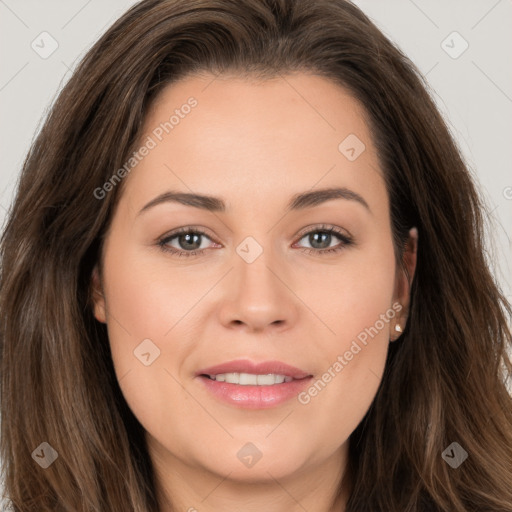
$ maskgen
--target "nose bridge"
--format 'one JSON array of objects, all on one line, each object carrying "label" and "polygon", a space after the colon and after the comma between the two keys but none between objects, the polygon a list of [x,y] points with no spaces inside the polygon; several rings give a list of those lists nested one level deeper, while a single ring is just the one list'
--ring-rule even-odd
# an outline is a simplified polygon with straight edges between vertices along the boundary
[{"label": "nose bridge", "polygon": [[282,266],[279,261],[279,255],[271,247],[271,235],[266,236],[260,235],[259,239],[265,238],[263,244],[251,235],[242,240],[236,248],[236,254],[234,260],[234,267],[231,273],[231,301],[226,301],[231,305],[223,311],[227,316],[223,318],[225,322],[245,323],[250,328],[260,330],[271,324],[281,324],[290,322],[294,313],[293,294],[289,291],[284,283],[284,276],[280,276]]},{"label": "nose bridge", "polygon": [[[270,241],[271,235],[265,237],[264,241],[264,245],[257,240],[252,236],[248,236],[237,246],[236,251],[238,258],[235,264],[235,271],[239,274],[238,293],[240,298],[247,296],[253,302],[255,307],[260,300],[267,304],[271,301],[275,299],[276,295],[281,295],[282,291],[277,289],[282,285],[270,269],[279,266],[276,260],[276,254],[272,250]],[[258,237],[261,241],[262,236]]]}]

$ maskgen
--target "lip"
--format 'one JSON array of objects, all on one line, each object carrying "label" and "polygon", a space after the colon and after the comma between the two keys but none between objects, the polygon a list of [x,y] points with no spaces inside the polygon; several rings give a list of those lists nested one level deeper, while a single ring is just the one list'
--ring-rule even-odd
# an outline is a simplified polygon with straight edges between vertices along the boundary
[{"label": "lip", "polygon": [[[312,375],[300,369],[279,361],[269,361],[257,363],[247,360],[236,360],[202,369],[196,373],[196,377],[202,382],[206,390],[216,398],[222,402],[238,408],[253,409],[264,409],[278,406],[297,396],[311,381]],[[277,374],[292,377],[292,381],[268,386],[246,385],[233,384],[211,380],[207,375],[216,375],[224,373]]]},{"label": "lip", "polygon": [[206,375],[215,375],[227,373],[241,373],[262,374],[277,374],[291,377],[298,380],[310,376],[310,374],[300,369],[279,361],[267,361],[259,363],[255,363],[249,360],[235,360],[199,370],[195,376]]}]

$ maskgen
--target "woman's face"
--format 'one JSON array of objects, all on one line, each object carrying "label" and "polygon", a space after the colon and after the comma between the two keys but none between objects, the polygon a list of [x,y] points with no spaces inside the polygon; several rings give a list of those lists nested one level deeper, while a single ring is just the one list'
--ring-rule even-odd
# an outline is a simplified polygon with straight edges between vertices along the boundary
[{"label": "woman's face", "polygon": [[[146,430],[150,451],[161,470],[181,466],[245,481],[280,479],[315,469],[319,479],[327,467],[332,472],[347,460],[348,438],[367,412],[381,381],[390,337],[396,337],[395,324],[405,325],[409,286],[395,265],[387,191],[361,107],[342,88],[319,76],[297,74],[259,83],[234,77],[191,76],[166,88],[148,114],[136,157],[138,164],[129,172],[103,248],[101,279],[96,272],[95,317],[107,324],[115,371],[128,405]],[[406,264],[414,275],[414,243],[406,255]],[[189,193],[216,199],[189,198]],[[326,195],[325,189],[340,189]]]}]

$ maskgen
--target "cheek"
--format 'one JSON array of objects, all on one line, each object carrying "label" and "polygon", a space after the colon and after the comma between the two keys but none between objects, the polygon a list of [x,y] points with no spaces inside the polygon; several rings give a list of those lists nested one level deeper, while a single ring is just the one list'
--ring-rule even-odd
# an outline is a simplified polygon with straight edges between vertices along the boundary
[{"label": "cheek", "polygon": [[324,293],[320,292],[320,286],[314,286],[308,298],[323,322],[330,330],[323,329],[324,335],[316,339],[315,352],[321,355],[323,366],[312,385],[298,398],[303,407],[310,410],[307,415],[315,430],[333,433],[333,438],[346,439],[361,421],[374,398],[380,384],[385,365],[389,343],[390,326],[400,306],[392,304],[395,278],[395,265],[392,245],[383,242],[380,247],[348,256],[345,260],[346,265],[329,268],[324,277]]},{"label": "cheek", "polygon": [[[135,251],[125,250],[108,252],[104,262],[105,274],[105,291],[107,298],[107,327],[113,362],[117,378],[126,401],[142,425],[149,431],[162,428],[169,423],[169,416],[172,410],[179,410],[185,417],[194,410],[194,403],[178,383],[186,381],[180,373],[182,363],[194,349],[196,336],[187,333],[190,319],[194,317],[194,308],[201,297],[210,286],[206,280],[194,276],[194,271],[176,268],[171,272],[168,265],[155,265],[154,256],[152,260]],[[115,250],[115,245],[111,242],[111,248]]]},{"label": "cheek", "polygon": [[[375,242],[367,243],[361,248],[350,249],[331,265],[313,265],[305,266],[297,273],[294,290],[323,324],[325,328],[319,325],[318,331],[324,344],[321,353],[332,355],[342,350],[366,328],[373,326],[392,305],[395,279],[395,264],[393,246],[385,236],[375,236]],[[381,321],[378,324],[379,336],[385,338],[389,331],[389,317],[383,326]]]},{"label": "cheek", "polygon": [[199,277],[192,267],[188,269],[167,265],[164,256],[157,265],[154,256],[150,259],[134,250],[131,254],[126,252],[117,258],[114,254],[106,264],[108,274],[106,289],[108,300],[107,308],[111,315],[114,328],[123,327],[125,332],[129,332],[133,340],[148,338],[162,339],[171,337],[174,327],[185,318],[187,314],[197,303],[208,287],[207,275],[203,273],[204,278]]},{"label": "cheek", "polygon": [[311,432],[321,433],[324,440],[321,447],[317,448],[316,456],[321,458],[333,452],[342,442],[346,441],[364,417],[377,393],[385,366],[389,340],[389,322],[394,312],[388,301],[377,298],[372,303],[368,300],[360,304],[363,308],[349,317],[342,317],[334,324],[337,336],[326,337],[318,349],[323,355],[324,367],[305,391],[298,396],[299,407],[304,409],[302,415],[308,423]]}]

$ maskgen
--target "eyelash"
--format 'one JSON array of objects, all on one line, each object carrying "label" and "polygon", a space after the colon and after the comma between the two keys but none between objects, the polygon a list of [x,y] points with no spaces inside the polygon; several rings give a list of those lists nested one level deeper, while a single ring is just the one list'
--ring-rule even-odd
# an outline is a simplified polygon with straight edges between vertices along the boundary
[{"label": "eyelash", "polygon": [[[335,253],[339,252],[345,248],[354,244],[354,242],[352,238],[344,234],[336,227],[322,225],[314,228],[300,235],[299,240],[312,233],[322,233],[336,236],[343,244],[331,248],[323,249],[318,249],[303,247],[300,250],[309,254],[324,255],[328,253]],[[162,251],[170,253],[179,257],[183,256],[188,257],[202,254],[206,249],[202,249],[191,251],[181,251],[171,248],[167,245],[171,240],[182,234],[197,234],[212,239],[206,232],[199,228],[189,227],[180,228],[158,240],[157,244]]]}]

